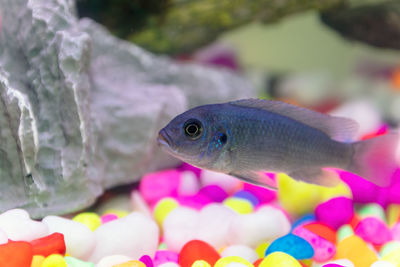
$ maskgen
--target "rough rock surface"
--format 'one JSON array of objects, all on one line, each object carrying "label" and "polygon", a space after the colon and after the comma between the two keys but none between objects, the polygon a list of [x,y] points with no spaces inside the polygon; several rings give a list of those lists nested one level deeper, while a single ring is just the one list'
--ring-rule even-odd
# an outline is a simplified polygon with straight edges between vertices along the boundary
[{"label": "rough rock surface", "polygon": [[73,0],[0,0],[0,199],[0,212],[17,206],[27,209],[37,218],[44,215],[70,212],[90,205],[105,188],[138,180],[145,172],[177,163],[159,151],[155,144],[155,139],[158,129],[176,114],[195,105],[253,96],[254,92],[244,80],[229,72],[192,65],[180,65],[166,58],[155,56],[133,45],[116,39],[100,26],[87,19],[80,21],[76,19]]}]

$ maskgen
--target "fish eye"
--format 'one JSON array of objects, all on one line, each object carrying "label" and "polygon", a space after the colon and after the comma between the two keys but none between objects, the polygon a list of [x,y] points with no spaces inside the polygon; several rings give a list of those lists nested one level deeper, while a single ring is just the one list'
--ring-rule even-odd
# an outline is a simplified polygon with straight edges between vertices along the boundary
[{"label": "fish eye", "polygon": [[184,131],[185,135],[194,140],[201,136],[203,129],[201,122],[195,119],[189,119],[184,125]]}]

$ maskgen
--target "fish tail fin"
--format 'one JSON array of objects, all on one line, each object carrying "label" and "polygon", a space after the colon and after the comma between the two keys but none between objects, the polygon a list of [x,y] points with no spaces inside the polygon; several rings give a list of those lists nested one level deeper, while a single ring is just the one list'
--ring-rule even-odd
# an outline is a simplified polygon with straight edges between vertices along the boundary
[{"label": "fish tail fin", "polygon": [[357,174],[369,181],[379,186],[385,187],[391,184],[393,174],[400,165],[400,133],[392,132],[387,134],[366,140],[355,142],[352,144],[354,152],[351,162],[347,170]]}]

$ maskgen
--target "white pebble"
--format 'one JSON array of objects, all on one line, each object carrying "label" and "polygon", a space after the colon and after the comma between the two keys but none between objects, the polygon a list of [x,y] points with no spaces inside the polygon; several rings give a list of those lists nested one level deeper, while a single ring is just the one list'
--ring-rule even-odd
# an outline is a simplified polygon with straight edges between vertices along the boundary
[{"label": "white pebble", "polygon": [[385,261],[380,260],[375,262],[369,267],[397,267],[394,264],[386,261]]},{"label": "white pebble", "polygon": [[260,243],[273,240],[290,232],[290,223],[285,215],[280,210],[270,206],[264,206],[257,210],[255,213],[242,215],[235,217],[231,225],[231,233],[230,238],[231,244],[240,244],[255,248]]},{"label": "white pebble", "polygon": [[111,267],[115,265],[120,264],[133,260],[132,258],[122,255],[109,255],[111,256],[106,256],[99,261],[96,265],[96,267]]},{"label": "white pebble", "polygon": [[235,217],[239,216],[236,212],[229,208],[221,204],[217,203],[213,203],[206,206],[200,211],[195,232],[195,239],[203,240],[211,245],[218,250],[229,245],[230,226]]},{"label": "white pebble", "polygon": [[0,229],[4,231],[8,238],[14,241],[31,241],[45,236],[49,234],[49,230],[46,224],[30,219],[29,213],[24,210],[20,209],[13,209],[0,214]]},{"label": "white pebble", "polygon": [[8,243],[8,239],[7,235],[4,231],[0,229],[0,245],[3,244]]},{"label": "white pebble", "polygon": [[96,244],[95,237],[94,233],[90,229],[84,225],[78,222],[57,216],[47,216],[41,221],[48,226],[50,233],[58,232],[63,234],[66,246],[66,252],[73,257],[83,260],[87,260],[90,255],[94,249]]},{"label": "white pebble", "polygon": [[180,174],[180,181],[178,189],[178,194],[181,195],[192,195],[196,194],[199,190],[199,180],[196,176],[192,171],[185,171]]},{"label": "white pebble", "polygon": [[207,170],[203,170],[201,173],[200,177],[201,183],[203,187],[207,185],[217,185],[224,189],[225,191],[229,193],[233,193],[234,189],[235,191],[241,183],[242,182],[238,179],[229,175],[223,173],[215,172]]},{"label": "white pebble", "polygon": [[146,254],[153,257],[157,248],[159,239],[159,229],[157,225],[153,220],[138,212],[134,212],[123,218],[111,221],[98,227],[94,232],[96,240],[96,246],[92,254],[89,258],[89,261],[96,262],[106,256],[115,254],[128,256],[134,259],[139,259],[142,255]]},{"label": "white pebble", "polygon": [[184,244],[193,239],[196,231],[197,223],[199,219],[199,212],[191,208],[185,207],[177,207],[168,214],[163,223],[164,240],[169,250],[176,252],[180,251]]},{"label": "white pebble", "polygon": [[156,267],[180,267],[180,265],[174,262],[167,262],[162,264],[161,264]]},{"label": "white pebble", "polygon": [[255,250],[247,246],[243,245],[233,245],[227,247],[222,251],[221,256],[222,257],[234,256],[238,256],[248,261],[249,262],[254,262],[259,258],[257,252],[256,254]]},{"label": "white pebble", "polygon": [[140,191],[134,190],[133,190],[131,194],[131,204],[133,211],[137,211],[150,218],[152,217],[152,214],[148,205],[143,198],[139,192]]}]

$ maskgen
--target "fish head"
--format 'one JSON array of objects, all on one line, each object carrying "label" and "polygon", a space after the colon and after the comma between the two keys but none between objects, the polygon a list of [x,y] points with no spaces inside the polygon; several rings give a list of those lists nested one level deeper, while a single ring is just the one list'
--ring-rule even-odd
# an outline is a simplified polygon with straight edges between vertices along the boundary
[{"label": "fish head", "polygon": [[[221,139],[222,141],[226,141],[226,135],[222,134],[222,138],[218,127],[216,123],[217,118],[212,110],[209,110],[207,106],[197,107],[181,114],[174,118],[170,123],[160,130],[158,137],[158,143],[164,151],[184,161],[199,167],[211,168],[210,164],[215,161],[217,154],[215,150],[216,145],[214,143]],[[218,142],[222,145],[221,141]]]}]

